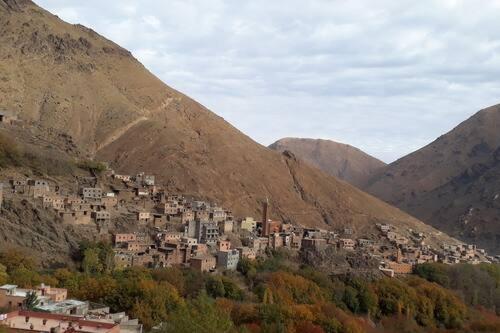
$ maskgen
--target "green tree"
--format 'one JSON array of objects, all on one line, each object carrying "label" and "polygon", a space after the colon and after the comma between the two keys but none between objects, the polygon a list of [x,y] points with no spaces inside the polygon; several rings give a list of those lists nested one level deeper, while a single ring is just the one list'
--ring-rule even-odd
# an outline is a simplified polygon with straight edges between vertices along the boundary
[{"label": "green tree", "polygon": [[6,284],[9,279],[9,276],[8,276],[6,267],[4,265],[0,264],[0,285]]},{"label": "green tree", "polygon": [[35,291],[31,291],[26,294],[26,297],[24,301],[23,307],[28,310],[33,310],[39,305],[39,301],[38,296],[37,296]]},{"label": "green tree", "polygon": [[87,248],[84,252],[82,264],[82,270],[87,274],[97,274],[103,271],[103,266],[100,259],[100,250],[97,248]]},{"label": "green tree", "polygon": [[214,298],[220,297],[224,297],[226,293],[225,289],[225,285],[220,277],[210,277],[207,282],[206,285],[206,290],[208,294],[209,295]]},{"label": "green tree", "polygon": [[190,333],[194,332],[213,333],[217,333],[230,332],[234,329],[234,325],[228,313],[225,312],[218,308],[213,300],[205,293],[201,293],[199,296],[191,301],[186,305],[180,307],[170,315],[163,328],[162,331],[166,333]]},{"label": "green tree", "polygon": [[344,294],[343,301],[350,310],[354,313],[358,313],[360,310],[360,306],[358,298],[358,291],[352,287],[348,285],[345,289]]}]

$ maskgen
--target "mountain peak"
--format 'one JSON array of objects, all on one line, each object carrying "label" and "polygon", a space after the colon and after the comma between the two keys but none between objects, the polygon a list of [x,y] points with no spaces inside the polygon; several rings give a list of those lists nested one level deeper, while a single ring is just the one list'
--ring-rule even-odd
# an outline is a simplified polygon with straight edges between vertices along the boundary
[{"label": "mountain peak", "polygon": [[297,157],[305,161],[331,175],[346,181],[356,186],[361,186],[376,172],[386,164],[363,152],[359,149],[349,145],[323,139],[316,139],[287,137],[279,140],[269,146],[271,149],[283,152],[288,151],[292,153]]}]

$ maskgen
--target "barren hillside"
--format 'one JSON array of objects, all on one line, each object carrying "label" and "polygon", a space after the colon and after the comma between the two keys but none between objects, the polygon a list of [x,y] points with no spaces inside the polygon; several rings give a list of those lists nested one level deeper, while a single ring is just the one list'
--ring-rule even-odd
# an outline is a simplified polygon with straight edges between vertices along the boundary
[{"label": "barren hillside", "polygon": [[277,141],[269,146],[269,148],[282,152],[287,150],[292,152],[298,157],[329,174],[358,187],[363,186],[368,179],[375,173],[385,166],[385,163],[373,157],[354,147],[329,140],[298,138],[285,138]]},{"label": "barren hillside", "polygon": [[121,172],[145,171],[153,173],[173,191],[204,196],[233,208],[236,215],[258,214],[262,200],[268,197],[272,204],[274,216],[302,224],[327,227],[351,224],[357,229],[371,228],[376,221],[386,221],[419,229],[429,229],[421,222],[365,193],[298,160],[289,153],[281,154],[259,145],[203,106],[166,85],[144,68],[129,52],[85,27],[66,23],[27,0],[0,0],[0,105],[25,121],[31,121],[46,129],[53,128],[65,132],[78,147],[99,159],[109,161],[114,168]]},{"label": "barren hillside", "polygon": [[393,163],[372,178],[366,190],[375,195],[442,230],[466,241],[477,243],[496,253],[500,252],[500,134],[500,105],[496,105],[479,112],[427,146]]}]

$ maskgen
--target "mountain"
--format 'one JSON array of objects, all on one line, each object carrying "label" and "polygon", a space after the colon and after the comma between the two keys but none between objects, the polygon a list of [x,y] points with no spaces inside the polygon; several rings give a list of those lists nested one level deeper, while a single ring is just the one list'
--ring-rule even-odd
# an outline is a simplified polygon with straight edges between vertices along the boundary
[{"label": "mountain", "polygon": [[48,131],[60,131],[65,133],[83,154],[107,162],[120,173],[144,171],[155,174],[160,182],[166,183],[169,191],[201,196],[232,208],[235,216],[250,215],[258,216],[261,204],[268,197],[271,204],[271,217],[280,218],[305,225],[329,228],[351,225],[357,233],[374,229],[374,222],[382,221],[427,232],[437,239],[444,236],[401,211],[298,160],[290,151],[281,154],[258,144],[200,104],[166,85],[153,75],[126,50],[85,27],[66,23],[27,0],[0,0],[0,107],[14,114],[27,124],[35,124]]},{"label": "mountain", "polygon": [[391,164],[374,176],[365,188],[369,192],[426,222],[444,231],[465,241],[476,243],[496,253],[500,253],[500,130],[500,104],[480,111],[449,132],[425,147]]},{"label": "mountain", "polygon": [[387,164],[365,153],[359,149],[346,144],[339,143],[329,140],[298,138],[283,138],[270,145],[269,148],[282,152],[287,150],[293,152],[294,155],[329,174],[352,184],[358,187],[364,185],[366,181]]}]

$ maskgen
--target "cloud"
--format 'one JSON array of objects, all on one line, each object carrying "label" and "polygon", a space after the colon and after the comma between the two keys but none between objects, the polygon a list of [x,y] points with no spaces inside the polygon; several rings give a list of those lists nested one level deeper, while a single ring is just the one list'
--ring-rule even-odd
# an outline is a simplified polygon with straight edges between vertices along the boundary
[{"label": "cloud", "polygon": [[500,27],[497,22],[500,15],[500,1],[482,1],[481,6],[471,1],[415,1],[323,0],[233,1],[227,0],[113,1],[39,0],[39,4],[67,21],[86,25],[127,48],[153,72],[167,83],[200,101],[257,141],[267,145],[280,137],[291,136],[328,138],[352,144],[386,161],[391,161],[433,140],[481,108],[498,103],[500,84]]}]

